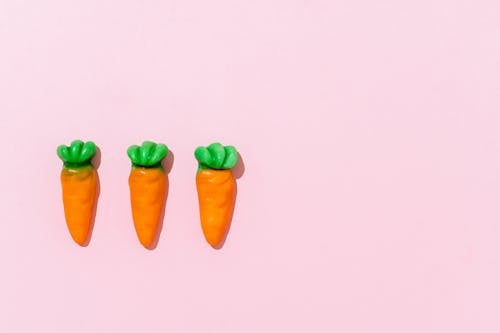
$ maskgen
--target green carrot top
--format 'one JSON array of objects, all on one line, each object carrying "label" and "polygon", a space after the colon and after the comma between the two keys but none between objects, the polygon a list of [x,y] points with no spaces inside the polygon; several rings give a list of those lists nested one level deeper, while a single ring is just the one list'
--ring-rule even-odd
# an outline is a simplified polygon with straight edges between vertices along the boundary
[{"label": "green carrot top", "polygon": [[232,146],[224,146],[217,142],[213,143],[206,147],[201,146],[197,148],[194,153],[195,157],[199,163],[198,170],[207,169],[215,169],[219,170],[230,169],[234,167],[238,159],[238,154],[236,148]]},{"label": "green carrot top", "polygon": [[168,153],[168,149],[165,144],[157,143],[150,141],[144,141],[141,146],[133,145],[127,149],[127,153],[132,162],[132,167],[145,167],[150,168],[161,167],[161,161],[166,157]]},{"label": "green carrot top", "polygon": [[57,154],[64,163],[64,167],[82,167],[91,165],[91,160],[97,152],[97,148],[94,142],[90,141],[86,142],[79,140],[73,140],[69,146],[64,145],[60,145],[57,149]]}]

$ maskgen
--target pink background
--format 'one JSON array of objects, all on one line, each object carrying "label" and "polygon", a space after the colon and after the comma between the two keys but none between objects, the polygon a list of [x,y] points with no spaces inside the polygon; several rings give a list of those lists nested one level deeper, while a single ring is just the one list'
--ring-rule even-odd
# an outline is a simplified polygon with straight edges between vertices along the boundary
[{"label": "pink background", "polygon": [[[262,1],[111,1],[33,1],[0,1],[0,133],[2,157],[0,228],[0,332],[406,332],[500,332],[500,6],[498,0]],[[215,140],[238,146],[245,164],[232,228],[224,248],[216,252],[205,243],[199,226],[194,178],[196,166],[192,149]],[[175,154],[164,226],[158,247],[153,252],[141,248],[132,226],[127,179],[130,168],[125,147],[146,139],[166,142]],[[64,224],[59,179],[61,164],[55,154],[55,147],[74,138],[92,139],[102,148],[101,191],[93,237],[87,249],[73,244]]]}]

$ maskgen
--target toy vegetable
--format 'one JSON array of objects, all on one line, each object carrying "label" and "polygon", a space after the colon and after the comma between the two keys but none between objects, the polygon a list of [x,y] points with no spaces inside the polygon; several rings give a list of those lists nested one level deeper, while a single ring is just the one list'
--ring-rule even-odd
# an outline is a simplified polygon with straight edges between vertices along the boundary
[{"label": "toy vegetable", "polygon": [[132,169],[129,178],[130,195],[134,224],[137,235],[142,245],[147,248],[151,247],[156,235],[164,204],[168,186],[168,180],[167,175],[160,162],[167,156],[168,152],[167,146],[163,144],[158,144],[150,141],[146,141],[140,146],[133,145],[128,148],[127,153],[132,162]]},{"label": "toy vegetable", "polygon": [[231,170],[236,164],[238,157],[236,149],[232,146],[224,146],[219,143],[214,143],[206,147],[198,147],[195,151],[195,156],[199,164],[196,176],[196,181],[199,203],[199,207],[201,224],[204,235],[208,243],[214,248],[219,246],[228,231],[234,207],[236,194],[236,183]]},{"label": "toy vegetable", "polygon": [[96,201],[97,191],[97,173],[91,162],[91,160],[95,154],[97,149],[95,144],[90,141],[85,143],[79,140],[75,140],[68,146],[62,145],[57,148],[57,154],[64,163],[60,178],[61,179],[63,203],[66,222],[71,235],[74,241],[82,246],[87,242],[90,231],[92,219]]}]

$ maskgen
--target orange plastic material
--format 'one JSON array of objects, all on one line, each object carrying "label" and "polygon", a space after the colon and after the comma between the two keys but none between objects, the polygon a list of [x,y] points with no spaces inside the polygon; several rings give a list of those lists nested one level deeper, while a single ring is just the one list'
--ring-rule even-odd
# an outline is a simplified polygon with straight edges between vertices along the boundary
[{"label": "orange plastic material", "polygon": [[207,242],[213,247],[219,246],[228,231],[235,203],[236,189],[236,183],[231,170],[200,169],[197,173],[196,180],[199,202],[200,217],[202,229]]},{"label": "orange plastic material", "polygon": [[129,177],[129,183],[132,212],[136,233],[142,245],[147,248],[151,247],[154,241],[156,234],[158,225],[161,218],[165,197],[168,187],[168,179],[165,171],[161,168],[133,167]]},{"label": "orange plastic material", "polygon": [[88,240],[96,200],[97,186],[97,173],[93,166],[89,166],[76,168],[64,168],[61,172],[61,179],[63,198],[64,211],[67,225],[71,235],[75,242],[83,246]]}]

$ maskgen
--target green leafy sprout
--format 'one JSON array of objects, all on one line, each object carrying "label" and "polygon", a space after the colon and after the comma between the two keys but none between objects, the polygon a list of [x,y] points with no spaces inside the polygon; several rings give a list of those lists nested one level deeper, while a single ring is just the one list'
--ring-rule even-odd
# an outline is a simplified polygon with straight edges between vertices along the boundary
[{"label": "green leafy sprout", "polygon": [[79,140],[73,140],[69,146],[64,145],[60,145],[57,149],[57,154],[64,163],[64,167],[83,167],[91,165],[91,160],[97,152],[97,148],[94,142],[90,141],[86,142]]},{"label": "green leafy sprout", "polygon": [[168,153],[168,149],[165,144],[157,143],[150,141],[144,141],[141,146],[133,145],[127,149],[127,153],[132,162],[133,167],[143,167],[150,168],[161,167],[161,161],[166,157]]},{"label": "green leafy sprout", "polygon": [[199,163],[198,168],[199,170],[206,169],[211,169],[222,170],[229,169],[233,168],[236,164],[238,159],[238,154],[236,148],[232,146],[224,146],[217,142],[215,142],[206,147],[201,146],[197,148],[194,153],[195,157]]}]

